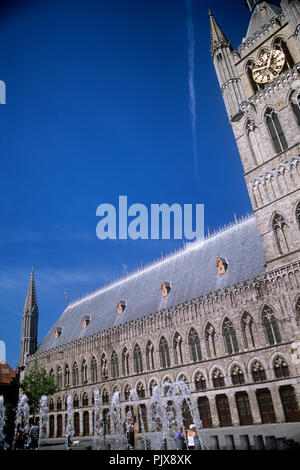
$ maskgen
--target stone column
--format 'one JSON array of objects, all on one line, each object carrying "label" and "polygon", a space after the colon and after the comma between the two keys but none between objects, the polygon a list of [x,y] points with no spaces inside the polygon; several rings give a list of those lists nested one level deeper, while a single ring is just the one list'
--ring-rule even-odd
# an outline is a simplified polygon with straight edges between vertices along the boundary
[{"label": "stone column", "polygon": [[253,424],[262,424],[262,421],[258,404],[256,394],[254,389],[250,389],[248,390],[247,391],[248,395],[251,409],[253,420]]},{"label": "stone column", "polygon": [[279,387],[276,385],[270,385],[269,388],[272,398],[277,423],[285,423],[286,421],[284,412],[281,399],[279,392]]},{"label": "stone column", "polygon": [[239,419],[236,402],[235,397],[233,393],[228,393],[227,397],[228,397],[229,404],[231,415],[232,422],[233,426],[239,426]]},{"label": "stone column", "polygon": [[219,418],[217,408],[216,406],[215,395],[209,395],[207,397],[209,401],[210,408],[211,414],[212,419],[213,427],[219,427],[220,423],[219,422]]},{"label": "stone column", "polygon": [[83,436],[83,413],[80,409],[79,414],[79,436]]}]

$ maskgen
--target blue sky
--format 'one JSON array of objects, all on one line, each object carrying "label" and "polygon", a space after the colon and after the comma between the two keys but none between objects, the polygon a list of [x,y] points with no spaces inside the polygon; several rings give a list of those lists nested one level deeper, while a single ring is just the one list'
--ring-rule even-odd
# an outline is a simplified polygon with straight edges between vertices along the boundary
[{"label": "blue sky", "polygon": [[138,202],[150,207],[151,203],[205,204],[205,231],[215,229],[250,211],[251,207],[243,178],[242,167],[222,99],[210,54],[209,24],[207,10],[211,8],[233,46],[238,46],[246,32],[251,14],[242,1],[193,0],[193,18],[195,30],[195,58],[196,126],[198,145],[198,173],[194,170],[193,140],[189,102],[188,73],[188,46],[185,1],[181,0],[71,0],[28,0],[24,2],[12,0],[0,3],[0,79],[5,81],[7,88],[7,105],[0,105],[0,326],[0,338],[6,342],[7,361],[15,368],[19,360],[21,316],[32,266],[34,267],[40,315],[39,342],[65,308],[64,290],[72,300],[152,260],[181,246],[182,242],[171,240],[112,240],[100,241],[96,236],[96,207],[103,202],[117,205],[119,195],[127,195],[129,205]]}]

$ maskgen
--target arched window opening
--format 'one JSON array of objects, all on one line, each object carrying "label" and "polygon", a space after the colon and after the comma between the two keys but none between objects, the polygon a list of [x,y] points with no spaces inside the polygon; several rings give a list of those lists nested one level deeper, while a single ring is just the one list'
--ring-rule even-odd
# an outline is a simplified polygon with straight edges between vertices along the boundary
[{"label": "arched window opening", "polygon": [[300,124],[300,91],[298,90],[296,90],[292,93],[291,98],[291,106],[292,108],[298,123],[299,126]]},{"label": "arched window opening", "polygon": [[183,363],[182,346],[182,338],[179,333],[176,333],[173,340],[173,344],[174,356],[175,365],[181,364]]},{"label": "arched window opening", "polygon": [[73,406],[74,408],[78,408],[79,406],[79,399],[77,394],[75,394],[73,400]]},{"label": "arched window opening", "polygon": [[85,392],[82,397],[82,405],[84,406],[88,406],[89,402],[88,396],[86,392]]},{"label": "arched window opening", "polygon": [[202,360],[202,356],[201,352],[200,341],[199,337],[195,329],[193,328],[192,328],[189,333],[188,342],[189,340],[190,357],[192,362],[197,362]]},{"label": "arched window opening", "polygon": [[300,228],[300,204],[299,202],[296,208],[295,217],[296,215],[296,220],[299,230]]},{"label": "arched window opening", "polygon": [[219,369],[215,369],[212,375],[213,383],[214,388],[221,388],[225,386],[225,381],[224,377],[222,373]]},{"label": "arched window opening", "polygon": [[275,214],[273,218],[272,227],[275,238],[276,243],[278,250],[281,255],[285,253],[289,252],[289,248],[287,238],[287,233],[288,227],[286,222],[283,216],[279,214]]},{"label": "arched window opening", "polygon": [[296,394],[293,386],[289,385],[279,387],[279,391],[284,412],[286,420],[286,422],[300,422],[300,410]]},{"label": "arched window opening", "polygon": [[299,328],[300,326],[300,297],[299,297],[296,303],[296,322]]},{"label": "arched window opening", "polygon": [[195,385],[196,391],[206,390],[204,389],[208,388],[206,386],[206,381],[204,375],[199,372],[197,372],[195,376]]},{"label": "arched window opening", "polygon": [[288,365],[284,359],[282,357],[278,356],[274,361],[274,369],[275,377],[278,378],[282,378],[290,376],[290,373]]},{"label": "arched window opening", "polygon": [[133,357],[134,363],[134,369],[135,373],[139,374],[143,372],[143,365],[141,348],[136,344],[135,346],[133,355],[135,356]]},{"label": "arched window opening", "polygon": [[216,398],[216,402],[217,410],[219,418],[220,427],[223,427],[232,426],[231,412],[230,409],[228,398],[226,395],[217,395]]},{"label": "arched window opening", "polygon": [[54,411],[54,400],[52,399],[50,399],[49,406],[49,410],[50,412]]},{"label": "arched window opening", "polygon": [[279,37],[275,39],[274,44],[274,49],[279,50],[284,53],[285,57],[285,63],[283,68],[282,71],[283,72],[294,67],[295,63],[287,45],[285,40],[283,38]]},{"label": "arched window opening", "polygon": [[249,398],[247,392],[238,392],[235,397],[236,399],[237,410],[238,412],[240,424],[241,426],[246,425],[252,425],[253,423],[253,419],[250,404]]},{"label": "arched window opening", "polygon": [[119,369],[118,356],[116,352],[114,350],[111,357],[111,375],[113,379],[115,379],[119,377]]},{"label": "arched window opening", "polygon": [[79,382],[78,368],[78,364],[75,362],[73,365],[73,379],[72,383],[74,387],[78,386]]},{"label": "arched window opening", "polygon": [[57,398],[57,403],[56,408],[57,406],[57,411],[61,411],[62,409],[62,402],[60,397]]},{"label": "arched window opening", "polygon": [[288,147],[278,116],[276,112],[273,108],[267,108],[265,115],[265,119],[271,138],[276,153],[280,153],[287,149]]},{"label": "arched window opening", "polygon": [[237,353],[239,350],[236,335],[236,333],[232,323],[227,317],[224,321],[223,326],[223,335],[225,343],[225,347],[228,354],[230,354]]},{"label": "arched window opening", "polygon": [[127,384],[124,389],[124,395],[125,401],[128,401],[130,397],[130,388],[129,384]]},{"label": "arched window opening", "polygon": [[57,369],[57,374],[56,378],[57,382],[57,386],[60,390],[62,387],[62,370],[60,366]]},{"label": "arched window opening", "polygon": [[266,374],[265,370],[262,365],[259,361],[255,361],[252,365],[252,368],[251,368],[253,380],[255,382],[259,382],[267,380]]},{"label": "arched window opening", "polygon": [[109,404],[109,394],[108,390],[104,388],[102,392],[102,404]]},{"label": "arched window opening", "polygon": [[145,398],[145,388],[144,386],[141,382],[137,384],[136,389],[138,397],[141,399]]},{"label": "arched window opening", "polygon": [[150,395],[151,396],[153,396],[153,391],[154,387],[158,386],[157,385],[157,382],[155,380],[151,380],[149,387]]},{"label": "arched window opening", "polygon": [[97,362],[95,357],[93,357],[91,361],[91,379],[92,383],[96,383],[98,379],[97,374]]},{"label": "arched window opening", "polygon": [[232,384],[235,385],[240,385],[245,383],[245,380],[244,375],[241,369],[238,365],[235,365],[232,369],[231,374]]},{"label": "arched window opening", "polygon": [[262,320],[265,330],[265,332],[268,344],[271,345],[277,344],[281,343],[281,337],[278,324],[278,320],[276,319],[274,311],[269,306],[265,306],[263,310],[262,316]]},{"label": "arched window opening", "polygon": [[170,358],[168,345],[167,340],[163,337],[162,337],[159,344],[160,364],[162,368],[169,368],[170,366]]},{"label": "arched window opening", "polygon": [[66,388],[70,386],[70,369],[68,364],[65,365],[64,376],[65,386]]}]

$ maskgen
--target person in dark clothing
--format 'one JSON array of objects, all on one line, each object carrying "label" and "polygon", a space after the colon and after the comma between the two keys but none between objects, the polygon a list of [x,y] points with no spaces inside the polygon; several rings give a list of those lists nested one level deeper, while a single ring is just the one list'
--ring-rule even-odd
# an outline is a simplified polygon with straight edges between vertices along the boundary
[{"label": "person in dark clothing", "polygon": [[24,431],[21,426],[21,423],[18,423],[17,425],[15,441],[15,450],[23,450],[24,448]]},{"label": "person in dark clothing", "polygon": [[38,450],[39,431],[39,427],[31,422],[30,426],[29,435],[29,436],[31,440],[31,446],[30,444],[31,449]]}]

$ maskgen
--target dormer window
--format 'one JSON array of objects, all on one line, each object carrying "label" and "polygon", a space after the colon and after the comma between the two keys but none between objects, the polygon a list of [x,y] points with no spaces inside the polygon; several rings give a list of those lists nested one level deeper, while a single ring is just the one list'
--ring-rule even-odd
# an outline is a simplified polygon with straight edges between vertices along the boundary
[{"label": "dormer window", "polygon": [[60,327],[56,327],[54,334],[56,340],[59,338],[62,332],[62,329],[64,328]]},{"label": "dormer window", "polygon": [[216,264],[218,271],[218,275],[220,276],[225,275],[228,267],[228,263],[226,259],[224,258],[218,257],[217,260]]},{"label": "dormer window", "polygon": [[82,318],[82,328],[85,329],[89,323],[91,319],[91,316],[89,315],[84,315]]},{"label": "dormer window", "polygon": [[165,298],[168,296],[171,289],[171,285],[170,282],[163,281],[162,283],[161,281],[161,287],[162,297]]},{"label": "dormer window", "polygon": [[117,304],[117,313],[118,315],[122,315],[126,307],[126,301],[124,300],[119,300]]}]

